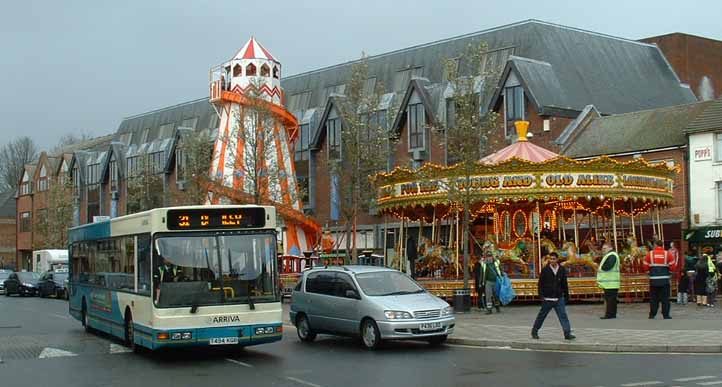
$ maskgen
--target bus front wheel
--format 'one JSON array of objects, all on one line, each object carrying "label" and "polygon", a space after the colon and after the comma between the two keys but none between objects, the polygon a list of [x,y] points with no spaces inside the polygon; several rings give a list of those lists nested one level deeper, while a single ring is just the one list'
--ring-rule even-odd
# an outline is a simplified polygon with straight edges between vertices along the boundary
[{"label": "bus front wheel", "polygon": [[125,323],[125,343],[126,347],[130,348],[134,352],[138,352],[140,347],[136,345],[134,338],[134,328],[132,316],[130,312],[126,312]]},{"label": "bus front wheel", "polygon": [[85,300],[83,300],[82,309],[82,324],[84,327],[86,332],[91,333],[92,329],[89,324],[89,317],[87,312],[87,308]]}]

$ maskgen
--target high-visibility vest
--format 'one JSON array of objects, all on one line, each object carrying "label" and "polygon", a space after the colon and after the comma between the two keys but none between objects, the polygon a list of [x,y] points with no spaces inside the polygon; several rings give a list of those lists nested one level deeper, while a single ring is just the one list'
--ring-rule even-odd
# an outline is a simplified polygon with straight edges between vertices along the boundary
[{"label": "high-visibility vest", "polygon": [[[597,283],[600,288],[605,289],[619,289],[621,280],[620,273],[620,259],[617,253],[613,251],[609,251],[603,258],[600,264],[600,268],[597,274]],[[610,270],[606,271],[601,270],[601,268],[605,263],[605,262],[610,256],[614,256],[616,259],[614,266]]]},{"label": "high-visibility vest", "polygon": [[714,276],[716,276],[716,267],[711,257],[708,256],[707,259],[708,268],[708,272]]}]

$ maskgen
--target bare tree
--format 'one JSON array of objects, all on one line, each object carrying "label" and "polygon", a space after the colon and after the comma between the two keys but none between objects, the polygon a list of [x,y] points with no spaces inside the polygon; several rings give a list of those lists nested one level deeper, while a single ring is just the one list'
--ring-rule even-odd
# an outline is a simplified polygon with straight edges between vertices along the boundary
[{"label": "bare tree", "polygon": [[[470,182],[472,177],[477,173],[480,159],[488,153],[496,136],[492,136],[497,129],[498,113],[491,111],[485,112],[481,104],[487,88],[494,88],[499,75],[487,69],[493,67],[485,65],[487,45],[484,41],[475,46],[470,44],[458,60],[447,60],[445,66],[449,84],[453,88],[454,124],[446,128],[445,139],[448,154],[450,159],[455,162],[460,173],[455,181],[450,181],[448,189],[450,202],[463,204],[463,263],[464,287],[469,288],[469,238],[471,230],[470,209],[473,191]],[[465,75],[460,74],[460,66],[464,66],[467,71]]]},{"label": "bare tree", "polygon": [[340,132],[338,127],[328,128],[329,150],[329,167],[333,188],[338,194],[340,216],[345,228],[346,254],[355,260],[357,256],[355,236],[359,213],[366,212],[374,205],[377,193],[368,177],[387,168],[389,149],[389,137],[386,125],[390,117],[390,109],[379,109],[384,92],[384,86],[380,81],[371,85],[368,70],[368,61],[363,53],[362,58],[351,66],[350,75],[344,90],[344,94],[333,99],[340,119]]},{"label": "bare tree", "polygon": [[162,206],[164,193],[162,169],[150,162],[148,154],[138,156],[138,162],[134,169],[126,171],[127,173],[126,185],[127,189],[127,199],[126,208],[128,214],[147,210]]},{"label": "bare tree", "polygon": [[51,152],[53,154],[59,154],[63,152],[63,150],[70,146],[92,139],[92,136],[84,132],[79,133],[81,134],[73,133],[68,133],[61,136],[57,144],[53,148]]},{"label": "bare tree", "polygon": [[21,178],[25,165],[33,161],[37,156],[37,151],[34,141],[29,137],[25,136],[14,139],[0,148],[0,191],[13,190],[17,190],[20,178]]},{"label": "bare tree", "polygon": [[207,174],[210,169],[212,156],[213,144],[209,136],[204,132],[195,132],[189,131],[189,133],[182,135],[176,146],[177,170],[176,168],[177,181],[183,183],[183,188],[173,192],[173,200],[176,205],[197,205],[205,203],[208,198]]},{"label": "bare tree", "polygon": [[67,230],[72,221],[73,215],[72,184],[69,178],[59,178],[50,184],[47,191],[46,204],[46,208],[35,215],[35,231],[33,245],[34,249],[63,248],[68,245],[68,237]]}]

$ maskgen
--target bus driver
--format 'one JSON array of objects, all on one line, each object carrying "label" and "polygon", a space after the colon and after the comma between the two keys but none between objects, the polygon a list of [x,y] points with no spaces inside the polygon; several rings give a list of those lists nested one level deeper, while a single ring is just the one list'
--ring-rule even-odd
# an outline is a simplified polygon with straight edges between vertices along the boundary
[{"label": "bus driver", "polygon": [[160,294],[160,284],[170,282],[178,282],[179,278],[179,270],[177,266],[172,263],[169,259],[162,255],[162,263],[156,270],[154,274],[155,294],[156,294],[155,301],[157,303],[159,302]]}]

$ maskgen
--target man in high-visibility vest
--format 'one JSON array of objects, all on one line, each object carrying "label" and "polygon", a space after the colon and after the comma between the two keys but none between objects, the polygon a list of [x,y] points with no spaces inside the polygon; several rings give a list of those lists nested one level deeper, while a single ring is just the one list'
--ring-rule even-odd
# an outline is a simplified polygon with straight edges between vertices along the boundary
[{"label": "man in high-visibility vest", "polygon": [[670,312],[670,283],[671,273],[676,271],[677,267],[677,263],[673,256],[664,249],[662,241],[657,239],[655,242],[655,248],[647,254],[643,263],[645,270],[649,270],[650,282],[649,286],[650,298],[650,308],[649,319],[655,319],[660,302],[662,305],[662,314],[664,319],[671,319]]},{"label": "man in high-visibility vest", "polygon": [[602,319],[612,319],[616,318],[617,310],[617,299],[621,281],[620,270],[620,260],[619,256],[614,250],[610,242],[605,242],[602,247],[603,257],[597,275],[597,284],[604,292],[604,298],[606,307],[604,316],[600,317]]}]

